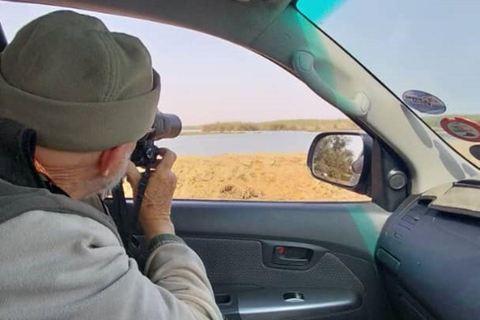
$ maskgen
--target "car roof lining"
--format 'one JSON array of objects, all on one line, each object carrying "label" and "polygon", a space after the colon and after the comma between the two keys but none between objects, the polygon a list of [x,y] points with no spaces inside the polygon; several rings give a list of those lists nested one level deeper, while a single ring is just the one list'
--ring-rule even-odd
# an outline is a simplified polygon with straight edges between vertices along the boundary
[{"label": "car roof lining", "polygon": [[235,0],[159,0],[155,1],[149,0],[104,0],[100,2],[96,0],[60,0],[16,1],[8,0],[14,2],[37,3],[114,14],[143,19],[190,29],[206,33],[244,46],[248,46],[252,42],[279,16],[292,1],[288,0],[251,0],[247,2]]}]

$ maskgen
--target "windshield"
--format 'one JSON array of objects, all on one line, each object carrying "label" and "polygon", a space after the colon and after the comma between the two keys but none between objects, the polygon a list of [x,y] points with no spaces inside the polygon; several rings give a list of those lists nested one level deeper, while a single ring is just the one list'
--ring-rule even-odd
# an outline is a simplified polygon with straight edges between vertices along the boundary
[{"label": "windshield", "polygon": [[480,167],[480,110],[478,102],[479,98],[480,70],[480,43],[478,33],[480,29],[480,1],[470,0],[319,0],[298,0],[297,5],[298,10],[334,39],[376,76],[448,143],[478,167]]}]

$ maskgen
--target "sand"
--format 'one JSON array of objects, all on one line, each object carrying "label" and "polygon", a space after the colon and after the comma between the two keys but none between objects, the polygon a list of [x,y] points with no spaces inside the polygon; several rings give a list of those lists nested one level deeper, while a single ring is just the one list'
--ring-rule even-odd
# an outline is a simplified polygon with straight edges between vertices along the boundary
[{"label": "sand", "polygon": [[[254,201],[369,201],[367,197],[339,188],[315,179],[311,176],[306,164],[306,155],[301,153],[285,154],[229,154],[213,156],[179,156],[173,169],[179,178],[174,198],[179,199],[243,200]],[[131,195],[130,187],[126,187],[126,194]]]}]

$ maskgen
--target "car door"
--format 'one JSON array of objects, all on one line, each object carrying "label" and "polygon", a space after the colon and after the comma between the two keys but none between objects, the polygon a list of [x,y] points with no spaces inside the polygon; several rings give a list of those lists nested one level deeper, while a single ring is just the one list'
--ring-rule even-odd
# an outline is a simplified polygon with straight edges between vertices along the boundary
[{"label": "car door", "polygon": [[288,203],[252,202],[175,201],[173,209],[173,218],[178,232],[203,260],[214,288],[218,304],[228,319],[387,319],[387,302],[374,264],[373,253],[380,229],[390,214],[373,203]]},{"label": "car door", "polygon": [[[205,171],[214,171],[226,161],[230,161],[228,170],[237,170],[239,166],[245,169],[222,186],[214,185],[224,197],[207,194],[202,201],[196,193],[190,194],[191,199],[178,199],[173,202],[172,215],[177,233],[196,251],[203,261],[214,289],[217,303],[227,319],[297,319],[384,319],[387,313],[387,304],[375,267],[373,257],[376,241],[389,213],[371,201],[369,196],[360,197],[349,191],[343,192],[343,201],[327,195],[324,202],[315,201],[315,195],[310,195],[310,201],[306,201],[291,188],[290,183],[297,189],[318,188],[340,194],[341,190],[335,187],[331,188],[309,176],[306,162],[308,147],[316,133],[300,132],[303,147],[292,155],[278,152],[289,150],[288,146],[272,152],[261,148],[277,143],[282,144],[281,139],[299,139],[283,132],[281,124],[273,130],[273,137],[266,135],[266,141],[252,156],[251,145],[247,145],[239,152],[242,143],[238,138],[257,139],[262,136],[261,130],[255,130],[257,136],[250,134],[211,135],[206,137],[230,138],[224,146],[235,145],[237,152],[233,158],[221,158],[201,167]],[[271,167],[264,178],[254,180],[288,191],[275,198],[270,197],[265,189],[254,190],[246,185],[241,191],[235,183],[265,173],[263,169],[254,166],[254,162],[260,162]],[[174,141],[169,143],[161,141],[160,145],[167,146],[180,151],[176,172],[182,184],[205,174],[187,174],[194,164]],[[338,123],[356,127],[354,123],[343,117]],[[302,180],[294,181],[299,172],[309,186],[302,185]],[[108,203],[115,218],[117,211],[110,198]],[[297,171],[286,174],[293,160]],[[370,180],[370,168],[365,168],[365,181]],[[255,56],[259,64],[269,64],[266,60]],[[189,144],[189,136],[183,136],[183,143]],[[127,210],[134,210],[130,199]],[[193,135],[191,140],[203,137]],[[216,153],[228,153],[227,149]],[[141,229],[136,232],[141,238]],[[46,10],[42,7],[38,15]],[[205,125],[201,130],[209,130]],[[196,153],[187,148],[187,152]]]},{"label": "car door", "polygon": [[[363,190],[375,198],[382,198],[381,207],[367,198],[362,201],[311,202],[299,201],[238,201],[176,200],[173,206],[173,218],[178,232],[203,260],[214,288],[218,304],[225,316],[229,319],[386,319],[391,316],[380,276],[377,272],[374,256],[380,231],[392,212],[386,211],[396,209],[407,196],[406,185],[395,189],[387,187],[392,181],[385,178],[382,172],[402,172],[408,177],[408,172],[402,162],[380,142],[366,136],[363,153],[365,166],[358,184],[354,188]],[[310,151],[315,150],[317,137]]]},{"label": "car door", "polygon": [[[393,182],[381,178],[372,186],[372,177],[383,175],[376,170],[408,174],[402,162],[379,142],[364,135],[365,143],[363,152],[364,166],[358,183],[352,188],[365,190],[368,195],[392,199],[382,203],[383,208],[366,197],[361,201],[336,201],[326,202],[304,201],[268,201],[176,199],[173,204],[172,216],[176,231],[201,258],[204,263],[215,293],[216,300],[224,316],[229,319],[389,319],[390,312],[380,275],[375,265],[375,256],[377,241],[383,226],[392,213],[385,209],[398,207],[407,196],[406,185],[383,195],[381,186]],[[142,245],[141,229],[137,229],[138,239]],[[237,154],[239,165],[245,155]],[[133,204],[130,199],[128,209],[131,215]],[[115,217],[116,209],[113,202],[112,213]],[[177,168],[180,180],[182,168]],[[315,150],[316,140],[310,149]],[[236,180],[232,178],[228,181],[234,184]],[[351,199],[355,199],[354,193],[350,193]],[[256,170],[251,173],[262,173]]]},{"label": "car door", "polygon": [[[335,127],[362,131],[345,116],[338,115],[339,120],[314,119],[309,122],[298,121],[294,112],[292,122],[301,129],[299,133],[289,133],[291,122],[268,124],[272,133],[264,133],[262,128],[253,129],[253,133],[218,134],[218,129],[202,125],[201,131],[213,130],[217,134],[181,136],[182,140],[160,141],[158,145],[170,147],[179,154],[176,169],[180,186],[171,212],[177,232],[202,259],[213,286],[218,305],[227,319],[265,320],[270,319],[300,320],[315,319],[385,319],[388,314],[388,306],[374,262],[375,246],[382,227],[389,216],[391,210],[398,202],[380,206],[371,201],[376,188],[371,182],[371,168],[365,165],[361,189],[366,196],[328,186],[308,174],[307,155],[310,144],[317,133]],[[268,65],[269,82],[280,76],[294,78],[261,57],[255,57],[257,66]],[[369,154],[376,154],[378,165],[373,168],[378,171],[386,161],[381,144],[376,139],[372,145],[365,145]],[[204,150],[217,148],[220,143],[225,147],[210,158],[189,158],[189,153],[195,155],[194,147],[202,143]],[[212,187],[220,190],[216,193],[184,193],[192,184],[190,180],[207,180],[204,189]],[[226,175],[221,185],[215,178],[222,174],[222,165],[226,164],[226,171],[239,171],[234,176]],[[313,129],[303,130],[312,121],[319,121]],[[112,200],[107,200],[113,215],[117,215]],[[301,135],[301,147],[297,147],[293,155],[290,147],[299,143]],[[254,147],[252,141],[265,139],[263,144]],[[235,128],[230,131],[250,131],[252,128]],[[303,88],[289,95],[310,92]],[[403,169],[400,161],[389,165]],[[267,92],[267,81],[258,92]],[[272,196],[271,188],[282,191]],[[282,119],[280,115],[273,115],[272,120]],[[189,172],[197,166],[201,172]],[[282,109],[290,110],[294,105],[288,105]],[[229,79],[224,76],[219,80],[224,82]],[[278,100],[270,102],[272,109]],[[225,68],[211,65],[210,69]],[[133,210],[131,199],[128,210]],[[277,114],[283,112],[277,105]],[[372,160],[364,162],[371,166]],[[254,188],[255,182],[262,186]],[[270,150],[275,145],[282,147]],[[253,113],[252,122],[257,119]],[[214,178],[206,177],[210,173]],[[136,231],[141,237],[141,230]]]}]

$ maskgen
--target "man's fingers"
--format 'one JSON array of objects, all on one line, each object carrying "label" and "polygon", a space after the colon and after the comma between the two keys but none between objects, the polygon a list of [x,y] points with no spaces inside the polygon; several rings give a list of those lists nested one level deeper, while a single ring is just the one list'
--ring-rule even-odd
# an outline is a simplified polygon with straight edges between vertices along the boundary
[{"label": "man's fingers", "polygon": [[141,178],[141,174],[136,167],[132,162],[129,162],[126,173],[127,181],[135,188],[137,187]]},{"label": "man's fingers", "polygon": [[162,156],[162,160],[158,166],[158,168],[166,169],[170,169],[171,170],[175,162],[177,157],[176,154],[172,151],[168,149],[164,148],[160,148],[159,151],[159,155]]}]

